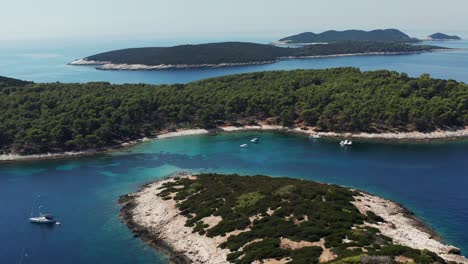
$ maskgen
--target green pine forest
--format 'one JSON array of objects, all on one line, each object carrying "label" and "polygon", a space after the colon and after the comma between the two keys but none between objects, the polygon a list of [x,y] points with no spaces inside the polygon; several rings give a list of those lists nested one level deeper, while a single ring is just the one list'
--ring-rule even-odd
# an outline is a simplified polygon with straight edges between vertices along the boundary
[{"label": "green pine forest", "polygon": [[90,56],[86,60],[110,62],[116,64],[135,64],[154,65],[192,65],[200,66],[208,64],[213,65],[227,63],[255,63],[272,62],[286,57],[317,56],[321,56],[347,54],[357,54],[389,52],[400,53],[426,52],[439,49],[449,49],[447,48],[429,45],[413,45],[401,42],[367,41],[339,41],[324,45],[310,45],[292,48],[274,46],[274,45],[240,42],[230,42],[212,43],[193,45],[183,45],[171,47],[158,47],[136,48],[125,49],[106,52]]},{"label": "green pine forest", "polygon": [[[359,192],[335,185],[323,184],[305,180],[286,178],[272,178],[265,176],[250,176],[207,174],[202,174],[193,179],[176,177],[175,181],[165,183],[159,196],[165,200],[174,199],[178,208],[187,219],[186,226],[193,227],[193,231],[208,237],[225,236],[234,230],[243,230],[239,234],[230,236],[219,247],[229,249],[227,260],[232,263],[243,264],[253,263],[255,260],[288,258],[290,264],[307,264],[318,263],[323,249],[317,245],[310,245],[297,249],[281,247],[281,239],[286,238],[293,241],[318,242],[324,239],[324,246],[336,255],[336,259],[326,262],[335,264],[370,263],[393,263],[394,256],[403,256],[412,259],[416,263],[447,263],[436,254],[427,250],[419,250],[404,246],[393,244],[391,239],[379,233],[377,228],[363,226],[364,222],[371,223],[385,222],[385,220],[371,211],[361,214],[352,203]],[[211,227],[202,220],[210,215],[219,216],[223,220]]]},{"label": "green pine forest", "polygon": [[0,78],[0,151],[4,152],[25,154],[93,149],[111,146],[125,141],[153,135],[160,131],[178,128],[211,128],[225,124],[249,124],[267,120],[271,123],[289,126],[312,126],[322,131],[353,132],[426,131],[463,127],[468,124],[468,85],[452,80],[432,79],[427,74],[415,79],[405,74],[386,70],[363,72],[356,68],[336,68],[332,69],[260,72],[214,78],[185,84],[163,85],[134,84],[114,85],[106,82],[76,83],[33,83],[4,78]]}]

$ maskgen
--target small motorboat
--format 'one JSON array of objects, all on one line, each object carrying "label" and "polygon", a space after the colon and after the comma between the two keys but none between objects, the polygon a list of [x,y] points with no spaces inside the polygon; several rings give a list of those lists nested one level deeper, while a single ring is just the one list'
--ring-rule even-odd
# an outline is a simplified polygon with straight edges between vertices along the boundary
[{"label": "small motorboat", "polygon": [[240,147],[243,148],[247,148],[248,146],[248,144],[241,144]]},{"label": "small motorboat", "polygon": [[310,136],[310,138],[315,139],[319,139],[320,137],[320,135],[316,134],[314,134]]},{"label": "small motorboat", "polygon": [[41,215],[37,217],[33,217],[29,218],[29,219],[31,223],[46,224],[51,224],[56,223],[56,221],[52,215],[48,214],[41,214]]},{"label": "small motorboat", "polygon": [[254,138],[250,141],[253,143],[258,143],[260,140],[258,138]]},{"label": "small motorboat", "polygon": [[345,141],[340,141],[340,145],[343,146],[352,146],[353,142],[352,144],[352,141],[348,140],[343,140]]}]

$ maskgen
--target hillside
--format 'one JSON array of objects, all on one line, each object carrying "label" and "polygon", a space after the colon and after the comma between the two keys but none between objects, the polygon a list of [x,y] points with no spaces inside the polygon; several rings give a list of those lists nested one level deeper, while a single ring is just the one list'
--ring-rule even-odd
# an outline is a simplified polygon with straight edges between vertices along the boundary
[{"label": "hillside", "polygon": [[118,85],[102,82],[79,84],[41,83],[24,86],[8,86],[0,89],[0,151],[25,154],[83,150],[112,146],[128,140],[154,135],[163,130],[185,127],[213,128],[223,124],[250,123],[267,120],[273,124],[306,126],[312,126],[321,131],[348,132],[365,132],[428,131],[468,126],[468,85],[451,80],[432,79],[427,74],[415,79],[404,74],[390,71],[377,71],[363,72],[355,68],[336,68],[334,69],[261,72],[221,77],[185,84],[163,85],[131,84]]},{"label": "hillside", "polygon": [[417,46],[401,43],[354,41],[344,41],[325,45],[319,45],[293,48],[279,47],[272,45],[250,43],[236,42],[213,43],[194,45],[186,45],[171,47],[139,48],[127,49],[112,51],[90,56],[82,59],[77,60],[71,63],[73,65],[100,65],[97,69],[114,70],[130,69],[138,70],[151,69],[155,70],[173,68],[213,67],[230,66],[264,63],[271,63],[284,58],[292,58],[304,56],[319,56],[355,54],[382,53],[398,53],[405,54],[409,53],[429,51],[444,48],[433,46]]},{"label": "hillside", "polygon": [[18,87],[25,86],[25,85],[32,84],[32,82],[29,82],[16,79],[5,77],[0,76],[0,88],[5,87],[9,87],[14,86]]},{"label": "hillside", "polygon": [[262,263],[287,263],[294,264],[333,263],[337,264],[354,263],[448,263],[448,259],[466,263],[466,259],[458,255],[459,249],[443,244],[432,238],[433,234],[408,212],[396,203],[343,187],[290,178],[272,178],[264,176],[245,176],[233,175],[201,174],[199,175],[183,175],[146,185],[139,192],[124,196],[119,200],[123,207],[121,213],[123,220],[136,234],[159,249],[164,248],[173,260],[177,259],[179,263],[199,263],[212,264],[235,263],[239,264]]},{"label": "hillside", "polygon": [[338,31],[332,30],[323,32],[318,34],[310,32],[306,32],[291,36],[280,39],[281,42],[290,43],[326,43],[340,41],[386,41],[409,42],[416,42],[417,40],[400,31],[396,29],[387,29],[383,30],[379,29],[379,30],[366,31],[360,30],[352,30]]},{"label": "hillside", "polygon": [[429,36],[428,35],[428,39],[433,40],[461,40],[461,38],[455,35],[449,35],[441,33],[436,33]]},{"label": "hillside", "polygon": [[331,56],[336,55],[357,54],[408,54],[421,52],[442,49],[446,49],[446,48],[428,45],[415,45],[399,42],[362,41],[338,41],[332,43],[321,45],[307,45],[297,49],[296,56]]},{"label": "hillside", "polygon": [[222,43],[213,43],[194,45],[185,45],[170,47],[154,47],[126,49],[107,52],[86,57],[87,60],[109,62],[116,64],[132,64],[157,65],[180,65],[184,64],[189,65],[215,64],[228,63],[243,63],[254,62],[273,61],[282,56],[289,56],[293,53],[292,49],[276,47],[272,45],[238,42],[224,42]]}]

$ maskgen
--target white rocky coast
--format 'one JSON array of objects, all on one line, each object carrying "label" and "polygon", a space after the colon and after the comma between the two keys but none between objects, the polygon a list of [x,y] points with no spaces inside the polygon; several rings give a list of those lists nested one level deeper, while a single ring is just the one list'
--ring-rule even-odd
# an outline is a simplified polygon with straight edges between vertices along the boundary
[{"label": "white rocky coast", "polygon": [[[381,140],[412,141],[421,141],[463,139],[468,138],[468,127],[462,128],[455,130],[451,130],[427,132],[396,132],[374,133],[367,133],[363,132],[353,133],[323,132],[317,131],[312,127],[297,127],[291,128],[275,125],[261,124],[263,125],[229,126],[224,126],[213,129],[181,129],[173,131],[164,131],[154,137],[154,139],[159,139],[182,136],[198,135],[214,133],[252,131],[275,131],[311,135],[318,135],[322,137]],[[127,147],[152,140],[151,138],[145,138],[124,142],[119,145],[100,150],[92,150],[76,152],[50,153],[27,155],[23,155],[12,153],[0,154],[0,162],[28,160],[49,159],[61,159],[92,155],[116,149],[122,147]]]},{"label": "white rocky coast", "polygon": [[83,59],[78,59],[74,61],[69,63],[69,65],[78,65],[76,66],[83,65],[89,65],[93,66],[98,65],[102,65],[110,63],[111,62],[97,61],[89,60],[85,58],[81,58]]},{"label": "white rocky coast", "polygon": [[454,261],[458,263],[468,263],[468,259],[460,255],[460,249],[443,243],[433,231],[424,226],[424,224],[413,216],[413,215],[400,205],[394,202],[375,196],[361,192],[360,195],[355,197],[356,201],[353,203],[361,213],[365,214],[368,210],[383,218],[387,222],[376,224],[365,224],[379,229],[382,234],[393,239],[394,243],[418,249],[426,249],[436,253],[447,261]]},{"label": "white rocky coast", "polygon": [[318,135],[323,137],[340,138],[370,139],[393,140],[406,140],[410,141],[429,140],[459,139],[468,138],[468,127],[452,130],[441,130],[430,132],[395,132],[373,133],[360,132],[350,133],[328,132],[323,132],[317,131],[312,127],[297,127],[291,128],[278,125],[271,125],[263,124],[261,125],[231,126],[223,126],[216,129],[206,130],[208,129],[197,129],[179,130],[177,131],[164,133],[158,136],[158,138],[163,138],[188,135],[195,135],[218,132],[230,132],[253,131],[257,130],[260,131],[277,131],[290,132],[309,135]]},{"label": "white rocky coast", "polygon": [[[164,251],[177,263],[193,263],[216,264],[228,263],[226,259],[229,250],[217,247],[220,243],[224,242],[230,234],[224,237],[216,237],[212,238],[192,232],[192,228],[185,226],[186,217],[181,214],[173,199],[165,200],[158,196],[164,183],[173,181],[172,177],[146,185],[137,192],[122,197],[120,202],[123,207],[121,211],[121,216],[124,222],[133,230],[135,234],[155,247]],[[362,214],[371,211],[382,218],[387,222],[376,224],[365,224],[378,228],[382,234],[391,238],[394,243],[418,249],[427,249],[436,253],[447,261],[454,261],[458,263],[468,263],[467,259],[459,254],[460,252],[458,248],[442,243],[432,231],[426,227],[409,212],[397,203],[365,193],[360,193],[353,203]],[[217,217],[206,217],[203,221],[212,227],[222,220]],[[287,259],[276,260],[272,259],[265,263],[286,263]],[[286,241],[291,248],[297,243],[282,238],[282,243]],[[320,258],[325,262],[333,258],[333,253],[327,252],[331,255],[326,258]],[[197,178],[196,176],[185,175],[181,177]]]},{"label": "white rocky coast", "polygon": [[237,66],[258,65],[275,63],[277,61],[248,62],[242,63],[231,63],[209,64],[198,64],[194,65],[190,64],[164,64],[156,65],[134,64],[123,64],[114,63],[106,61],[97,61],[89,60],[86,58],[82,58],[69,63],[69,65],[82,66],[96,66],[96,69],[101,70],[154,70],[177,69],[183,69],[206,68],[213,68],[230,67]]},{"label": "white rocky coast", "polygon": [[[184,226],[187,218],[181,215],[175,204],[174,200],[164,200],[156,195],[161,192],[160,187],[167,182],[174,181],[170,178],[165,180],[155,182],[146,186],[138,192],[128,195],[132,204],[129,206],[129,201],[125,201],[122,216],[127,225],[145,240],[155,242],[154,246],[168,253],[174,262],[187,263],[221,264],[228,263],[226,259],[229,250],[218,248],[218,245],[227,239],[226,237],[209,238],[203,235],[196,233],[192,233],[192,228]],[[126,210],[126,206],[134,208]],[[179,254],[184,255],[181,259]]]}]

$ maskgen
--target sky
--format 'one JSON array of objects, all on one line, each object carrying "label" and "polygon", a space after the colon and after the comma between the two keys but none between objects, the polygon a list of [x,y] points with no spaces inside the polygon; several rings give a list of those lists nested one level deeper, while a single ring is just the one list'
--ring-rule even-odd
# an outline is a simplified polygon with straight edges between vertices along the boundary
[{"label": "sky", "polygon": [[439,31],[468,37],[468,0],[462,0],[336,0],[169,0],[165,1],[157,0],[0,0],[1,13],[0,20],[0,40],[90,39],[122,39],[134,37],[152,37],[221,36],[225,38],[239,36],[254,36],[278,38],[306,31],[320,32],[331,29],[341,30],[354,29],[398,28],[415,37],[422,37]]}]

